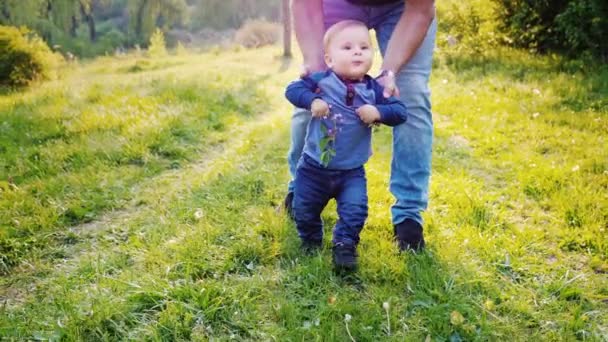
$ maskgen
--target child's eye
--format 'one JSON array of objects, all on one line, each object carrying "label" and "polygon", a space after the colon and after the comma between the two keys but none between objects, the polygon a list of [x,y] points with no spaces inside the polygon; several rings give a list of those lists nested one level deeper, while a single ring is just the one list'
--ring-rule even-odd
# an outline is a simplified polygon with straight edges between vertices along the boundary
[{"label": "child's eye", "polygon": [[362,50],[366,50],[370,47],[366,46],[362,46],[361,48]]},{"label": "child's eye", "polygon": [[344,46],[343,49],[348,50],[352,49],[351,48],[351,46],[347,45],[348,46]]}]

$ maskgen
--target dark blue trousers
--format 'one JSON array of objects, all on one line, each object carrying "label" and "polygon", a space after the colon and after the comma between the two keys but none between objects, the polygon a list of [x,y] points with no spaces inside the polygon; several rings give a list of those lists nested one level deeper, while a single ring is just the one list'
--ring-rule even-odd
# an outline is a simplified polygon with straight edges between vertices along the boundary
[{"label": "dark blue trousers", "polygon": [[296,172],[293,208],[298,234],[302,240],[322,240],[323,234],[323,223],[321,217],[321,213],[331,198],[336,199],[339,218],[334,229],[332,242],[350,245],[357,245],[359,241],[359,236],[368,215],[368,202],[365,171],[363,166],[348,170],[333,170],[325,168],[304,153],[299,163]]}]

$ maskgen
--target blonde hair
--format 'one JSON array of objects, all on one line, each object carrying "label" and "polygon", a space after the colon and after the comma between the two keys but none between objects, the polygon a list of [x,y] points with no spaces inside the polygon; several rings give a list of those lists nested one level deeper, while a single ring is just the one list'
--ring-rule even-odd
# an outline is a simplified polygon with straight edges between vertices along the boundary
[{"label": "blonde hair", "polygon": [[360,21],[354,20],[344,20],[336,23],[329,27],[325,33],[323,41],[325,51],[327,51],[333,37],[340,32],[347,28],[352,27],[360,27],[365,28],[367,31],[368,29],[367,25]]}]

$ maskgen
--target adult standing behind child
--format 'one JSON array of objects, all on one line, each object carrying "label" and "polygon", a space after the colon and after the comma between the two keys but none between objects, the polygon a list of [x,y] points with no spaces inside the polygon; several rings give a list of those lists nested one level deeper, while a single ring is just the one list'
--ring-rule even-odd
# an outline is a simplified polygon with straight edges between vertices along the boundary
[{"label": "adult standing behind child", "polygon": [[[391,210],[394,233],[400,250],[413,249],[417,250],[424,247],[422,211],[427,208],[433,131],[430,97],[428,82],[431,70],[436,28],[434,0],[292,0],[295,33],[303,56],[305,69],[312,73],[326,69],[322,40],[325,30],[336,22],[349,19],[359,20],[374,29],[383,59],[379,81],[385,88],[385,96],[395,95],[408,105],[408,119],[406,123],[393,127],[393,155],[391,169],[390,189],[396,200]],[[307,125],[311,115],[307,109],[296,108],[292,117],[291,144],[288,156],[289,169],[293,177],[304,146]],[[293,202],[294,181],[289,183],[285,206],[289,212]]]},{"label": "adult standing behind child", "polygon": [[395,126],[406,121],[407,115],[405,104],[393,97],[387,98],[383,96],[383,87],[366,73],[372,68],[373,52],[367,26],[360,21],[346,20],[335,24],[326,31],[324,38],[325,61],[330,70],[313,74],[291,84],[287,87],[286,96],[293,105],[311,111],[312,117],[308,125],[306,140],[301,159],[297,167],[294,188],[293,213],[303,248],[308,251],[322,246],[323,226],[320,214],[330,199],[336,198],[339,218],[333,232],[333,261],[336,268],[353,269],[357,266],[357,248],[360,233],[368,215],[367,192],[364,166],[371,154],[371,124],[378,123]]}]

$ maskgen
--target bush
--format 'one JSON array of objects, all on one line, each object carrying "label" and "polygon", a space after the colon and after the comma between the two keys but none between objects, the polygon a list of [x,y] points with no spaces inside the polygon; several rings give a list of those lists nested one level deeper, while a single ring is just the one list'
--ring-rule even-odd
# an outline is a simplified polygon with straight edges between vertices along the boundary
[{"label": "bush", "polygon": [[282,30],[282,26],[280,24],[268,22],[264,20],[253,20],[245,23],[235,34],[235,41],[247,48],[257,48],[262,46],[275,44],[280,38]]},{"label": "bush", "polygon": [[437,2],[437,14],[439,26],[437,44],[440,49],[444,49],[458,53],[468,53],[477,55],[482,54],[493,46],[503,42],[505,36],[497,34],[496,7],[494,4],[484,0],[471,0],[466,2],[455,0],[446,0]]},{"label": "bush", "polygon": [[572,56],[579,56],[583,54],[591,54],[604,59],[608,58],[608,46],[605,38],[608,34],[608,3],[604,0],[566,0],[546,1],[494,0],[500,7],[501,28],[512,40],[515,46],[523,47],[543,52],[548,51],[554,51],[566,53]]},{"label": "bush", "polygon": [[150,43],[148,49],[148,54],[152,57],[162,57],[167,55],[166,45],[165,41],[164,34],[158,27],[153,34],[150,39]]},{"label": "bush", "polygon": [[607,41],[608,33],[608,5],[605,1],[583,0],[579,0],[570,2],[564,11],[557,15],[555,19],[557,29],[564,37],[564,46],[567,47],[570,53],[586,52],[602,57],[605,61],[608,60],[608,45]]},{"label": "bush", "polygon": [[0,26],[0,84],[4,85],[21,87],[29,85],[33,82],[51,78],[54,69],[59,61],[59,57],[51,51],[45,42],[26,28],[19,28],[8,26]]}]

